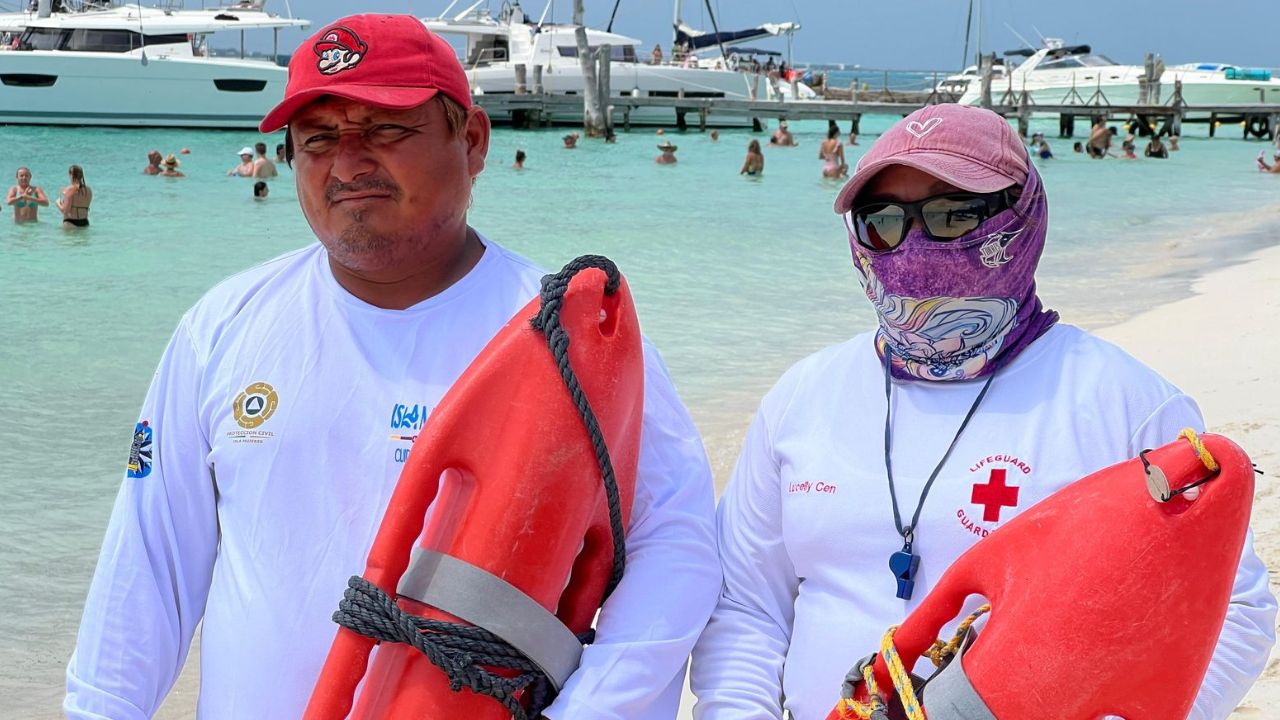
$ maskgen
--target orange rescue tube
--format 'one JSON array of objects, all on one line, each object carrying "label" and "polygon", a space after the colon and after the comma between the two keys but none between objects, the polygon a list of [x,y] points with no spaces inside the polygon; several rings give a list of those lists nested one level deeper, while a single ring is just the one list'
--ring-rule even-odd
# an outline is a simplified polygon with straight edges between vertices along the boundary
[{"label": "orange rescue tube", "polygon": [[[1000,720],[1094,720],[1108,714],[1136,720],[1186,718],[1202,683],[1223,625],[1248,527],[1254,488],[1254,468],[1243,450],[1223,436],[1201,435],[1205,456],[1195,447],[1195,434],[1186,432],[1174,442],[1081,479],[1025,511],[963,554],[891,637],[907,671],[931,647],[943,626],[956,618],[969,595],[985,596],[992,608],[988,622],[967,650],[924,686],[921,700],[930,720],[991,716]],[[953,671],[955,664],[987,709],[981,713],[954,712],[961,703],[943,702],[938,678]],[[883,653],[875,657],[875,680],[887,705],[901,709]],[[840,701],[827,720],[857,717],[849,702]],[[865,702],[868,694],[863,682],[854,699]]]},{"label": "orange rescue tube", "polygon": [[[398,592],[413,556],[434,557],[499,578],[557,618],[573,635],[587,632],[604,598],[615,556],[605,490],[592,441],[542,332],[530,325],[540,308],[537,297],[507,323],[444,396],[413,445],[369,555],[363,576],[395,600],[400,609],[414,616],[472,623]],[[613,275],[593,266],[574,274],[563,297],[559,318],[570,339],[567,356],[603,435],[616,477],[622,528],[626,528],[633,500],[643,407],[643,358],[637,317],[625,280],[604,259]],[[413,646],[384,641],[368,664],[375,641],[342,626],[329,653],[304,717],[310,720],[360,718],[500,720],[513,716],[498,701],[464,688],[455,692],[446,675]]]}]

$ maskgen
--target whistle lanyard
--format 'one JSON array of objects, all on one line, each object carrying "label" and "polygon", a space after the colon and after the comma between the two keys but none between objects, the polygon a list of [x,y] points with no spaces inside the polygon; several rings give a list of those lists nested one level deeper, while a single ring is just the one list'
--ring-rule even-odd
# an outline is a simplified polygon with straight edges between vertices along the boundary
[{"label": "whistle lanyard", "polygon": [[911,598],[914,585],[914,579],[921,557],[913,552],[914,535],[925,500],[933,484],[985,396],[995,376],[995,371],[988,378],[970,407],[945,453],[932,472],[923,488],[909,524],[903,525],[898,507],[891,460],[892,442],[892,387],[890,367],[890,350],[886,345],[884,370],[886,406],[884,458],[896,530],[904,541],[903,549],[890,555],[889,566],[897,582],[897,597],[906,600]]}]

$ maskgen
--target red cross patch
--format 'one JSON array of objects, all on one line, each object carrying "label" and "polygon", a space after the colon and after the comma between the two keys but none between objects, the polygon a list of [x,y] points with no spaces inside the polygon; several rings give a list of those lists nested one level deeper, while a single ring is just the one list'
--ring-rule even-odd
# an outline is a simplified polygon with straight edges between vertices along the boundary
[{"label": "red cross patch", "polygon": [[999,522],[1002,507],[1014,507],[1018,504],[1019,488],[1006,486],[1006,468],[991,469],[989,483],[974,483],[970,502],[984,507],[982,521],[987,522]]}]

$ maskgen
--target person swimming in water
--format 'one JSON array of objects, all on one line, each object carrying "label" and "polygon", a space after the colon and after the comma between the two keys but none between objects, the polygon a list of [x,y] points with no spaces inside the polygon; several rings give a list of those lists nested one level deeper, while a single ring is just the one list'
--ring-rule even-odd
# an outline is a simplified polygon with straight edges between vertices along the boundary
[{"label": "person swimming in water", "polygon": [[185,173],[183,173],[177,169],[180,163],[177,157],[171,153],[165,159],[163,164],[164,168],[160,175],[167,177],[185,177]]},{"label": "person swimming in water", "polygon": [[70,184],[63,188],[57,201],[57,206],[63,213],[63,227],[89,227],[88,215],[92,199],[92,191],[85,181],[83,169],[78,165],[70,165],[68,172]]},{"label": "person swimming in water", "polygon": [[752,139],[749,144],[747,153],[740,174],[755,177],[762,176],[764,168],[764,157],[762,153],[760,142],[756,139]]},{"label": "person swimming in water", "polygon": [[29,168],[24,166],[18,168],[16,172],[17,184],[9,189],[7,196],[7,204],[14,208],[14,223],[36,222],[38,218],[38,207],[48,207],[49,201],[43,190],[37,186],[31,185],[32,174]]}]

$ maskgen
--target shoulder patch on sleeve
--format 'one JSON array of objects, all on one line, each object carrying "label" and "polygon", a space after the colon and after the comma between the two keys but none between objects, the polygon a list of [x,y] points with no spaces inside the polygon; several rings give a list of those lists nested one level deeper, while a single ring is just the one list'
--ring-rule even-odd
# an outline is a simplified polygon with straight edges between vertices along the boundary
[{"label": "shoulder patch on sleeve", "polygon": [[148,421],[144,420],[136,423],[127,466],[127,478],[144,478],[150,474],[153,460],[153,430]]}]

